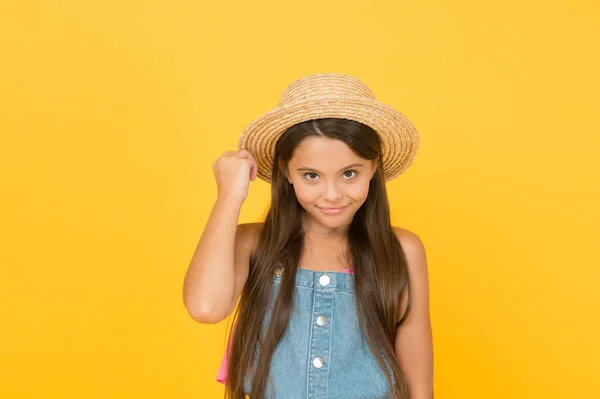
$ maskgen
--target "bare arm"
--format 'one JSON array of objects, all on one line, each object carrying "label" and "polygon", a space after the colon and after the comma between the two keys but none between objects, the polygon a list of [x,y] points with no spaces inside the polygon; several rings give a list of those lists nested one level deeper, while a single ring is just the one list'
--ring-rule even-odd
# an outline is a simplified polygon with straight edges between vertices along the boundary
[{"label": "bare arm", "polygon": [[185,307],[192,318],[201,323],[217,323],[227,316],[234,307],[248,274],[248,265],[255,223],[238,225],[238,220],[242,205],[248,193],[249,180],[255,180],[257,171],[255,159],[245,150],[224,153],[213,165],[218,187],[219,194],[187,270],[183,286],[183,299]]},{"label": "bare arm", "polygon": [[217,198],[206,226],[199,241],[185,276],[183,291],[184,304],[193,320],[203,323],[215,323],[221,320],[232,301],[234,293],[234,257],[235,241],[239,215],[242,203],[231,198]]},{"label": "bare arm", "polygon": [[[419,237],[410,231],[398,228],[394,228],[406,254],[411,284],[411,309],[407,318],[396,330],[395,353],[407,382],[410,399],[433,399],[433,353],[432,332],[429,308],[429,294],[427,265],[425,249]],[[408,297],[404,295],[401,308],[400,316],[405,312]]]}]

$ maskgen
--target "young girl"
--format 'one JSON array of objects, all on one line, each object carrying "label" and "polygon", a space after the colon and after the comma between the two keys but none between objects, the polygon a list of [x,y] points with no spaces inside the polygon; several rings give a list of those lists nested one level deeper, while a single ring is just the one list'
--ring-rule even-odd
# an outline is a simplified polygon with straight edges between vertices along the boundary
[{"label": "young girl", "polygon": [[[390,398],[433,399],[433,355],[425,249],[417,234],[392,225],[385,183],[402,174],[412,164],[418,149],[418,135],[412,124],[396,109],[377,101],[365,83],[348,75],[331,73],[313,75],[297,80],[285,89],[278,107],[252,122],[243,132],[235,152],[226,152],[212,165],[218,188],[218,197],[187,272],[184,283],[184,303],[191,317],[201,323],[217,323],[229,315],[239,302],[227,349],[216,379],[226,385],[226,398],[320,398],[367,399]],[[249,183],[258,177],[271,184],[271,206],[263,223],[238,224],[239,211],[248,194]]]}]

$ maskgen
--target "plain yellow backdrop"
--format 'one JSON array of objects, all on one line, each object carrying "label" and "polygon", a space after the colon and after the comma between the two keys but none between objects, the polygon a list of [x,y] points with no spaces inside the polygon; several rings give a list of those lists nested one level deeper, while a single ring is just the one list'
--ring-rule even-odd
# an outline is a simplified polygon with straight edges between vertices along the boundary
[{"label": "plain yellow backdrop", "polygon": [[[422,142],[413,167],[388,185],[394,224],[418,233],[427,248],[435,358],[436,399],[491,398],[600,398],[599,360],[600,312],[598,240],[600,236],[599,100],[598,1],[354,1],[254,2],[136,1],[54,1],[6,1],[0,8],[0,165],[1,169],[0,398],[220,398],[224,388],[214,379],[225,347],[228,322],[204,326],[190,319],[181,301],[184,274],[217,194],[211,163],[225,151],[235,149],[239,135],[247,123],[276,106],[283,89],[294,80],[315,72],[347,72],[372,87],[378,99],[400,109],[418,129]],[[260,220],[268,204],[269,185],[259,181],[252,183],[240,222]]]}]

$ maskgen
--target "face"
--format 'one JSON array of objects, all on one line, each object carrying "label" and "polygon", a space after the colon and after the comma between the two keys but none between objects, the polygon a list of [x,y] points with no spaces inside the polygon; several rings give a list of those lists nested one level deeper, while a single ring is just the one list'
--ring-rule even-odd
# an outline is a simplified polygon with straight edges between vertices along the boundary
[{"label": "face", "polygon": [[357,156],[343,141],[319,136],[309,136],[301,142],[296,149],[285,173],[287,179],[293,186],[298,200],[307,213],[311,225],[326,233],[343,231],[348,226],[356,212],[366,200],[368,193],[370,181],[377,169],[377,163]]}]

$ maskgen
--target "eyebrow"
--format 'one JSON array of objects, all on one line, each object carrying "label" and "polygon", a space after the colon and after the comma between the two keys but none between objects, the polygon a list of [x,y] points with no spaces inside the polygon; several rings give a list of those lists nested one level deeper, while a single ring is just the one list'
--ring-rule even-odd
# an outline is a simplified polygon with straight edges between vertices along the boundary
[{"label": "eyebrow", "polygon": [[[360,163],[353,163],[341,169],[340,170],[339,172],[355,167],[361,167],[364,165]],[[316,169],[307,167],[300,167],[296,169],[298,170],[296,171],[309,171],[320,172]]]}]

